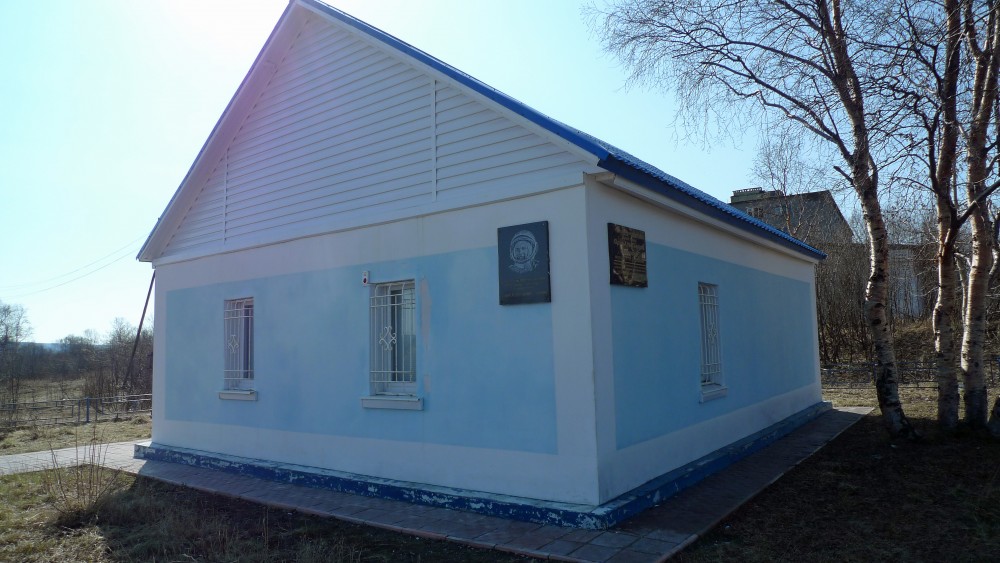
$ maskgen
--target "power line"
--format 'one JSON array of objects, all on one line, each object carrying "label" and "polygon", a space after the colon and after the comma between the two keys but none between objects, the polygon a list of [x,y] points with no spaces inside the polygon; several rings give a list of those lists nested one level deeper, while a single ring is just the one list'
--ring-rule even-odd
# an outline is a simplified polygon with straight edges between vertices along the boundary
[{"label": "power line", "polygon": [[[134,247],[136,242],[143,239],[145,236],[140,236],[121,247],[95,260],[73,270],[46,279],[28,282],[0,286],[0,290],[5,290],[14,291],[35,286],[51,283],[79,272],[101,262],[110,257],[117,255],[126,249]],[[121,260],[123,256],[119,256],[115,261]],[[94,272],[107,266],[106,264]]]},{"label": "power line", "polygon": [[[3,296],[5,300],[14,300],[42,293],[65,286],[99,272],[135,254],[137,247],[134,240],[127,245],[122,247],[115,251],[72,271],[54,277],[47,280],[51,285],[37,289],[30,289],[31,285],[42,285],[46,282],[35,282],[31,284],[22,284],[12,287],[22,287],[21,292]],[[75,273],[84,272],[69,279],[62,279]],[[91,268],[110,258],[114,258],[95,268]],[[56,283],[51,283],[61,280]]]},{"label": "power line", "polygon": [[131,251],[124,254],[116,259],[93,270],[76,277],[54,285],[40,289],[23,293],[7,296],[6,299],[17,299],[38,294],[67,285],[96,273],[130,256],[132,252]]}]

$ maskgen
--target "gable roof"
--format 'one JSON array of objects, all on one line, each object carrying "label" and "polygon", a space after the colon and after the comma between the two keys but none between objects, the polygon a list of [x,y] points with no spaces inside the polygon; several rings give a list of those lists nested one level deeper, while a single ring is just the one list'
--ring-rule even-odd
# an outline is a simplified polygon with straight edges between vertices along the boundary
[{"label": "gable roof", "polygon": [[[256,68],[270,64],[260,58],[273,41],[295,5],[301,5],[338,21],[393,49],[429,67],[566,142],[572,147],[591,156],[599,167],[628,180],[644,188],[737,229],[760,237],[813,259],[826,258],[824,253],[760,220],[754,218],[612,145],[545,115],[515,99],[397,38],[318,0],[292,0],[289,4],[257,59],[199,154],[199,159],[204,154],[243,90],[248,87]],[[181,190],[194,170],[194,164],[138,254],[138,260],[149,261],[153,259],[151,244],[167,217],[178,212],[174,207]]]}]

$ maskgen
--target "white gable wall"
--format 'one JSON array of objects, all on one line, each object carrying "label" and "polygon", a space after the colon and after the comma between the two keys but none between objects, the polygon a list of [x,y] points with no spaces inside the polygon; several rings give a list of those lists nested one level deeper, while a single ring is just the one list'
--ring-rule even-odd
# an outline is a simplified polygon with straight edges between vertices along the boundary
[{"label": "white gable wall", "polygon": [[579,184],[581,171],[596,172],[596,167],[539,134],[536,127],[486,102],[473,100],[462,87],[380,44],[318,14],[299,15],[301,30],[284,53],[267,53],[277,66],[246,116],[229,115],[224,118],[242,120],[233,138],[217,139],[202,154],[214,162],[212,170],[181,189],[198,191],[157,260],[175,261],[466,206]]}]

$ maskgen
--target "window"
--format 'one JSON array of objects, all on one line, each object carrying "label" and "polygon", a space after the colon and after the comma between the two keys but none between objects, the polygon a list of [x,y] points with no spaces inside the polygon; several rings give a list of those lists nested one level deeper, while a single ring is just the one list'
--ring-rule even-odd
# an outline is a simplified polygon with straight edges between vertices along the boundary
[{"label": "window", "polygon": [[372,395],[413,396],[416,392],[416,349],[414,280],[388,283],[380,283],[373,286],[370,299],[370,386]]},{"label": "window", "polygon": [[718,298],[718,289],[716,285],[704,283],[698,284],[700,312],[702,353],[701,366],[701,381],[703,400],[726,394],[722,379],[722,360],[719,325]]},{"label": "window", "polygon": [[253,356],[253,298],[247,298],[225,301],[224,319],[225,345],[224,390],[230,391],[237,390],[252,390],[254,377]]}]

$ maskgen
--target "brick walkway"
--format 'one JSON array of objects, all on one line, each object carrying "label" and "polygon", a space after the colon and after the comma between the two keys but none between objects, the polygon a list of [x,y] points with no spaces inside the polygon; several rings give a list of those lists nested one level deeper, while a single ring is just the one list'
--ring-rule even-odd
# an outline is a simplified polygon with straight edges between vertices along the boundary
[{"label": "brick walkway", "polygon": [[[291,485],[177,464],[132,459],[134,442],[99,445],[105,464],[139,475],[216,494],[240,498],[283,509],[339,519],[419,536],[554,560],[612,562],[619,563],[664,561],[712,529],[717,523],[872,410],[868,408],[835,408],[767,447],[608,531],[592,531],[513,521],[489,516]],[[53,451],[0,457],[0,475],[47,468],[52,465]],[[53,452],[61,467],[90,460],[90,450],[70,448]]]},{"label": "brick walkway", "polygon": [[133,459],[135,442],[122,442],[107,444],[98,444],[93,451],[91,445],[81,445],[79,449],[73,448],[0,456],[0,475],[43,470],[53,466],[53,458],[59,467],[66,467],[86,463],[93,459],[103,459],[103,463],[108,466],[123,469],[132,473],[137,472],[143,465],[142,461]]}]

